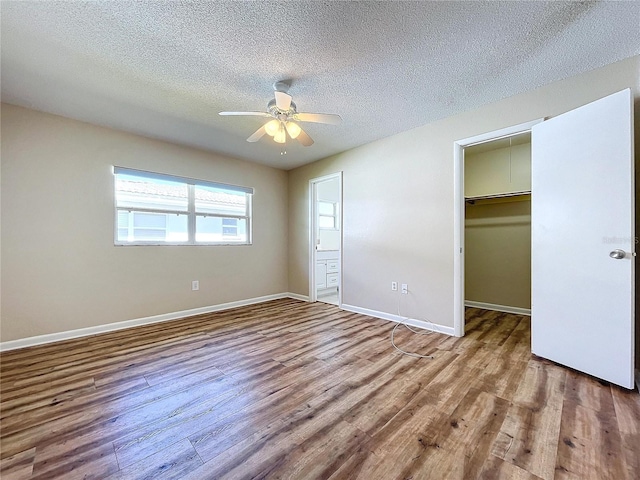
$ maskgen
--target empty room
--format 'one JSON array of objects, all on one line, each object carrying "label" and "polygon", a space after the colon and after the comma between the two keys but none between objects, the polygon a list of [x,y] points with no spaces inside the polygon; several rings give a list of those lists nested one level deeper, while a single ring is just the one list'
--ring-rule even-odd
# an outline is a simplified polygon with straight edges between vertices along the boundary
[{"label": "empty room", "polygon": [[636,265],[636,165],[640,153],[640,2],[511,1],[354,2],[350,1],[2,1],[0,6],[1,88],[0,133],[0,478],[4,479],[445,479],[636,479],[640,474],[640,361]]}]

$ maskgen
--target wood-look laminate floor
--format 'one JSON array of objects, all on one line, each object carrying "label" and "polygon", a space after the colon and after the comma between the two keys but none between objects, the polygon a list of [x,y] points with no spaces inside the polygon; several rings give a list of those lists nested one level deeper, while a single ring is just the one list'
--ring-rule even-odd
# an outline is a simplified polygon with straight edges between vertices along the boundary
[{"label": "wood-look laminate floor", "polygon": [[1,354],[1,479],[32,478],[164,479],[273,478],[306,479],[637,479],[640,471],[640,399],[638,393],[611,387],[585,375],[531,356],[529,318],[474,309],[467,310],[467,335],[461,339],[438,334],[417,335],[401,327],[395,342],[405,349],[435,356],[434,360],[404,357],[392,348],[389,339],[392,323],[340,310],[332,305],[285,299],[231,310]]}]

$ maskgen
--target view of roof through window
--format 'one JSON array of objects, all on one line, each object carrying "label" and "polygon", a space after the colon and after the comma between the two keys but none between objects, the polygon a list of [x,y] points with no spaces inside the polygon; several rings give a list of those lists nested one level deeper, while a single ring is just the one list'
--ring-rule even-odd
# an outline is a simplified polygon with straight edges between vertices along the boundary
[{"label": "view of roof through window", "polygon": [[[116,173],[116,192],[117,226],[116,243],[121,244],[155,243],[166,244],[204,243],[243,244],[249,243],[249,209],[250,196],[245,192],[204,185],[194,185],[177,181]],[[189,215],[195,215],[195,238],[189,238]],[[190,209],[189,188],[193,189],[193,204]]]}]

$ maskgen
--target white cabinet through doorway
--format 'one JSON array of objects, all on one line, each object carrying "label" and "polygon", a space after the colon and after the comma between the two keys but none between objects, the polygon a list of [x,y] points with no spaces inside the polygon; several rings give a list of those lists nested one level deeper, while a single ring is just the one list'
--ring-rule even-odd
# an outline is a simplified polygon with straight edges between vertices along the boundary
[{"label": "white cabinet through doorway", "polygon": [[315,270],[316,290],[335,289],[339,286],[339,260],[337,251],[318,251],[316,258],[316,266]]}]

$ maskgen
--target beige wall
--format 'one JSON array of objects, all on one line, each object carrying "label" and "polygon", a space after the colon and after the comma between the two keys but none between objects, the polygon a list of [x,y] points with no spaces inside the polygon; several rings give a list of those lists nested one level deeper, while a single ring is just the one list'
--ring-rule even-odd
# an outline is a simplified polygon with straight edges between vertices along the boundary
[{"label": "beige wall", "polygon": [[[392,314],[397,313],[399,297],[401,314],[419,319],[426,318],[437,324],[453,327],[454,260],[453,243],[454,204],[453,141],[544,117],[559,114],[625,88],[632,87],[637,105],[640,94],[640,57],[636,57],[468,112],[441,120],[343,153],[291,171],[289,177],[289,291],[308,295],[308,205],[307,182],[311,178],[338,171],[343,171],[344,240],[343,245],[343,302],[348,304]],[[402,297],[390,290],[390,281],[409,283],[410,294]],[[640,122],[636,113],[636,144],[639,137]]]},{"label": "beige wall", "polygon": [[[2,298],[1,338],[5,341],[201,307],[287,291],[287,173],[279,170],[8,105],[2,104],[2,172],[1,176],[2,198]],[[255,187],[253,233],[254,246],[176,246],[114,247],[113,242],[114,215],[112,169],[115,165]],[[191,280],[200,280],[200,291],[191,292]]]},{"label": "beige wall", "polygon": [[507,148],[500,148],[476,154],[468,154],[466,150],[464,156],[464,183],[465,197],[480,196],[531,190],[531,143],[526,143]]},{"label": "beige wall", "polygon": [[470,205],[466,205],[465,240],[465,300],[504,306],[531,309],[531,201],[513,201]]},{"label": "beige wall", "polygon": [[[2,199],[2,282],[1,341],[98,325],[287,291],[307,295],[309,258],[308,179],[344,170],[343,303],[389,313],[421,318],[453,327],[453,141],[538,118],[558,114],[630,86],[636,99],[636,152],[640,152],[640,56],[604,68],[405,132],[288,172],[265,167],[7,105],[2,105]],[[113,191],[111,168],[113,164],[256,187],[253,247],[113,247]],[[391,280],[409,284],[410,295],[400,297],[389,290]],[[191,292],[190,281],[200,279],[201,291]]]}]

